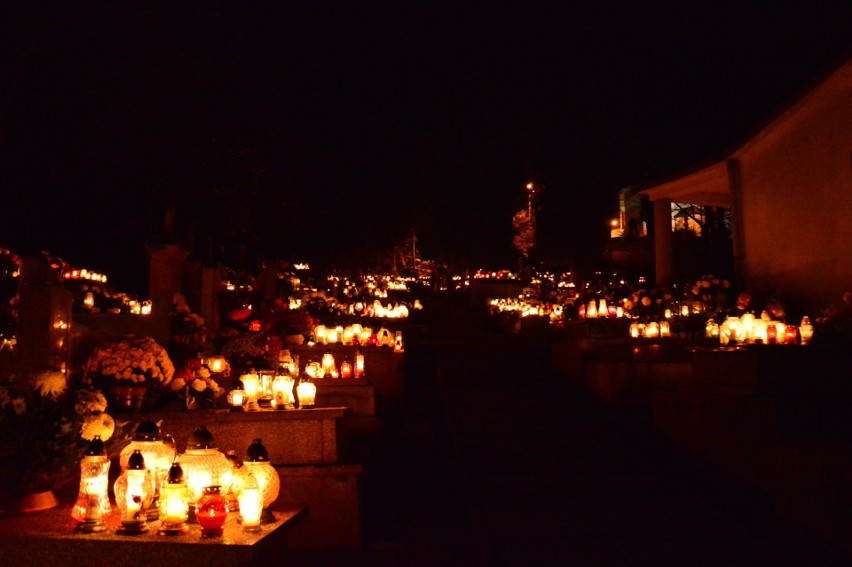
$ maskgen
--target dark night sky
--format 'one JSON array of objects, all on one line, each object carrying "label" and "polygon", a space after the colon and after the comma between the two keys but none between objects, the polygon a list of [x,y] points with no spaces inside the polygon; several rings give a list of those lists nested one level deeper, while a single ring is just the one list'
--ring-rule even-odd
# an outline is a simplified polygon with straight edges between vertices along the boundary
[{"label": "dark night sky", "polygon": [[45,248],[75,264],[105,271],[118,283],[132,288],[146,269],[144,246],[162,226],[167,197],[176,196],[178,229],[192,227],[204,242],[234,243],[226,227],[255,222],[269,238],[264,253],[318,262],[338,262],[349,255],[367,259],[415,229],[423,256],[492,267],[513,267],[511,215],[522,205],[522,186],[530,179],[542,185],[541,252],[552,258],[579,260],[603,235],[619,189],[655,179],[725,152],[851,53],[852,2],[792,3],[434,2],[313,3],[106,2],[1,8],[0,182],[4,188],[0,245],[25,254]]}]

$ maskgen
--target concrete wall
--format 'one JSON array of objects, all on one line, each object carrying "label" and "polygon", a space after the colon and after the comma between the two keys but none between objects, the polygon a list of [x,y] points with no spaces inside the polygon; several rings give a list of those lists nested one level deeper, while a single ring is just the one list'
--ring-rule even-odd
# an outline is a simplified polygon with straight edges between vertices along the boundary
[{"label": "concrete wall", "polygon": [[852,62],[804,99],[737,153],[741,178],[744,257],[744,273],[749,286],[774,286],[794,311],[814,313],[817,308],[840,301],[843,292],[852,290]]}]

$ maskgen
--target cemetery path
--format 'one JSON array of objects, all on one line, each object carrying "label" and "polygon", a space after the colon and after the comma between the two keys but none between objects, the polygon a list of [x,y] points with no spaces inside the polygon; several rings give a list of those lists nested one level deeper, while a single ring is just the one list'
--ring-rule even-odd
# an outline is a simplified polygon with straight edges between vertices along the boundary
[{"label": "cemetery path", "polygon": [[[371,565],[802,565],[847,565],[851,559],[801,528],[776,516],[769,500],[741,482],[685,453],[651,430],[650,425],[602,404],[572,380],[551,369],[549,344],[539,336],[508,335],[481,313],[455,297],[431,298],[428,338],[406,348],[406,404],[396,413],[383,417],[382,435],[364,464],[364,552],[339,563]],[[336,557],[324,556],[324,565]]]}]

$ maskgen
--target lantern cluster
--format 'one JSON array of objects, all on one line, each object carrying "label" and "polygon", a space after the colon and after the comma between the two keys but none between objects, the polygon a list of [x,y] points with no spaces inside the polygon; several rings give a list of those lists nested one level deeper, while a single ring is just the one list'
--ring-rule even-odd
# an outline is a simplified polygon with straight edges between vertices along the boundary
[{"label": "lantern cluster", "polygon": [[302,393],[308,386],[301,385],[311,382],[306,378],[299,378],[298,372],[292,369],[297,367],[298,363],[296,360],[292,365],[284,364],[280,365],[277,371],[249,372],[240,376],[227,396],[232,411],[254,411],[296,409],[305,405],[299,401],[305,399]]},{"label": "lantern cluster", "polygon": [[598,300],[590,300],[587,305],[581,305],[578,311],[579,317],[588,319],[595,318],[621,318],[626,316],[623,306],[607,302],[606,298],[602,298]]},{"label": "lantern cluster", "polygon": [[397,337],[401,343],[402,336],[401,331],[392,332],[387,328],[383,327],[375,329],[356,323],[348,326],[339,325],[333,326],[318,325],[314,328],[313,343],[323,345],[338,344],[352,346],[380,346],[396,347]]},{"label": "lantern cluster", "polygon": [[714,320],[709,320],[705,329],[705,333],[708,338],[718,339],[721,345],[734,344],[782,344],[791,345],[800,344],[805,345],[809,343],[813,337],[814,329],[809,317],[805,316],[799,325],[789,325],[771,318],[765,310],[758,319],[751,313],[747,313],[739,317],[729,316],[720,325]]},{"label": "lantern cluster", "polygon": [[517,298],[492,298],[488,300],[489,308],[491,314],[505,313],[514,313],[521,317],[547,316],[552,324],[562,318],[563,312],[563,305],[556,303],[531,300],[521,296]]},{"label": "lantern cluster", "polygon": [[[249,444],[244,461],[238,462],[233,451],[229,451],[231,458],[218,450],[213,436],[205,426],[198,427],[188,441],[185,452],[177,454],[168,436],[159,437],[159,427],[151,422],[141,422],[137,428],[133,440],[121,453],[119,459],[122,469],[113,486],[120,524],[115,533],[119,535],[137,536],[152,531],[151,522],[159,520],[157,533],[166,537],[190,533],[192,525],[197,525],[203,538],[222,536],[230,512],[239,512],[239,521],[244,531],[260,531],[261,524],[276,521],[269,507],[277,499],[280,488],[280,479],[260,438]],[[95,533],[107,530],[105,519],[112,513],[108,490],[110,461],[101,438],[95,436],[82,459],[79,493],[70,515],[77,522],[74,533]]]},{"label": "lantern cluster", "polygon": [[647,323],[635,322],[631,323],[629,330],[630,338],[666,338],[671,336],[671,326],[668,320],[652,321]]}]

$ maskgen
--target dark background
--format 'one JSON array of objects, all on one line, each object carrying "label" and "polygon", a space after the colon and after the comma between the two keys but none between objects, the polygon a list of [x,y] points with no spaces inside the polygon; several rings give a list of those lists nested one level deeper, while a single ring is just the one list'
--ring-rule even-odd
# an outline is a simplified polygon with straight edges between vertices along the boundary
[{"label": "dark background", "polygon": [[600,258],[619,189],[657,179],[728,151],[851,54],[852,3],[822,3],[544,2],[375,2],[371,3],[111,2],[3,5],[0,110],[0,183],[3,189],[0,245],[26,255],[46,249],[77,266],[103,271],[123,290],[145,292],[146,244],[162,233],[167,203],[175,202],[175,232],[206,262],[244,263],[251,271],[261,255],[328,264],[371,263],[415,230],[423,257],[445,260],[455,267],[516,267],[511,218],[523,204],[523,186],[529,179],[542,187],[538,256],[558,267],[590,266]]}]

